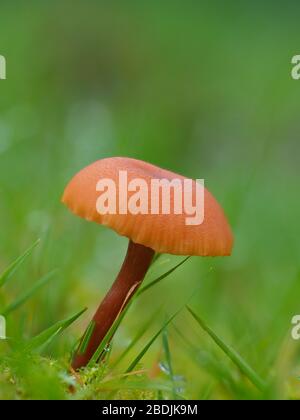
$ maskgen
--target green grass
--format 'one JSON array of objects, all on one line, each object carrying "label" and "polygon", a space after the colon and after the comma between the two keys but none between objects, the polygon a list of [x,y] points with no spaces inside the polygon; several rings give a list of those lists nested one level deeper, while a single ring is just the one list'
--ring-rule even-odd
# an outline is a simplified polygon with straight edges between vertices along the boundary
[{"label": "green grass", "polygon": [[238,368],[249,380],[253,385],[257,387],[257,389],[263,393],[266,393],[267,385],[258,375],[248,364],[233,348],[229,346],[217,335],[206,325],[204,321],[199,318],[193,311],[190,307],[187,306],[188,311],[190,312],[193,317],[198,323],[201,328],[208,334],[219,347],[231,360]]},{"label": "green grass", "polygon": [[[49,374],[59,382],[64,378],[65,383],[60,383],[60,389],[64,399],[74,398],[74,392],[85,383],[94,383],[96,393],[100,385],[104,391],[115,390],[119,393],[122,388],[128,390],[132,389],[136,392],[140,389],[155,393],[156,391],[177,397],[174,386],[174,379],[171,367],[171,357],[166,328],[184,308],[178,309],[162,326],[151,338],[135,358],[131,361],[129,366],[117,381],[106,378],[105,374],[110,368],[109,358],[102,356],[111,344],[112,338],[120,326],[131,305],[131,303],[122,313],[108,332],[86,368],[81,370],[78,374],[71,370],[66,360],[60,365],[58,362],[54,373],[51,360],[47,361],[41,356],[40,363],[36,354],[40,354],[67,328],[73,324],[86,310],[82,310],[74,315],[62,320],[47,328],[32,338],[15,343],[5,356],[0,364],[0,369],[14,381],[15,363],[23,365],[23,360],[27,370],[35,372],[38,363],[42,364],[45,369],[49,369]],[[167,362],[171,377],[171,381],[166,380],[162,382],[144,380],[136,382],[128,379],[156,340],[163,332],[163,346],[165,350]],[[52,277],[53,272],[45,276],[24,294],[13,302],[1,312],[7,316],[31,298]],[[37,242],[21,256],[17,258],[1,276],[4,280],[13,275],[17,269],[19,269],[38,243]],[[142,291],[148,290],[166,278],[185,262],[187,258],[156,279],[151,281]],[[128,350],[138,344],[143,332],[143,330],[133,341],[130,347],[123,352],[114,364],[114,368],[125,357]],[[83,340],[81,347],[88,341],[92,328],[88,327],[86,335]],[[26,398],[26,389],[20,391],[22,397]],[[116,394],[110,392],[107,397],[112,397]],[[126,385],[123,385],[123,379],[127,379]],[[151,323],[147,322],[146,329]],[[153,315],[150,320],[153,321]]]},{"label": "green grass", "polygon": [[35,247],[39,244],[40,240],[37,240],[34,244],[27,249],[22,255],[17,258],[4,270],[0,276],[0,287],[2,287],[7,283],[14,273],[18,268],[18,267],[22,265],[24,261],[28,258],[33,251]]},{"label": "green grass", "polygon": [[[71,370],[69,364],[70,354],[66,353],[60,360],[55,361],[42,355],[52,343],[63,335],[64,331],[82,316],[85,310],[81,310],[77,314],[56,322],[51,326],[46,328],[34,337],[16,342],[12,341],[10,349],[5,351],[0,366],[2,381],[8,381],[18,385],[18,398],[52,398],[48,386],[36,393],[34,389],[28,389],[27,378],[20,378],[24,373],[36,376],[37,386],[43,379],[37,371],[41,365],[45,376],[57,388],[53,390],[53,398],[65,399],[84,398],[104,398],[108,399],[119,398],[183,399],[190,397],[182,377],[178,377],[174,374],[172,349],[170,343],[170,325],[174,326],[177,333],[187,348],[191,358],[196,364],[200,363],[215,380],[213,385],[207,385],[199,398],[208,399],[212,394],[218,380],[228,392],[235,393],[237,398],[263,398],[275,396],[274,384],[268,385],[234,348],[226,344],[187,304],[197,296],[199,286],[172,316],[168,317],[134,357],[130,356],[131,351],[139,348],[144,334],[149,330],[157,317],[157,313],[153,314],[143,326],[123,352],[111,358],[113,338],[121,327],[133,304],[143,293],[139,293],[115,322],[109,331],[86,368],[77,373]],[[199,326],[213,341],[216,345],[233,363],[237,371],[230,367],[225,367],[226,360],[215,361],[213,355],[206,352],[206,355],[186,338],[182,326],[175,326],[176,319],[181,313],[185,306]],[[56,271],[45,276],[20,297],[16,298],[2,313],[8,317],[37,293],[42,286],[46,285]],[[154,375],[142,366],[143,360],[160,335],[162,339],[160,360],[155,363]],[[186,258],[165,273],[150,281],[141,290],[146,292],[174,273],[188,259]],[[21,270],[23,263],[38,243],[36,243],[9,265],[14,268],[12,275],[16,273],[17,269]],[[13,391],[11,385],[3,384],[1,398],[10,398]],[[249,381],[247,385],[241,376],[242,383],[238,385],[236,376],[238,371]],[[129,359],[129,365],[125,370],[120,366],[125,359]],[[88,328],[86,341],[84,338],[82,345],[88,340],[90,328]],[[256,388],[257,392],[252,389],[250,383]],[[4,273],[10,272],[7,268]]]},{"label": "green grass", "polygon": [[[300,274],[299,123],[300,82],[290,79],[291,57],[299,52],[299,4],[284,8],[279,3],[254,1],[241,8],[238,2],[173,2],[172,6],[163,2],[86,2],[79,0],[70,8],[69,2],[39,2],[31,0],[20,6],[13,0],[2,4],[0,16],[1,53],[7,60],[7,80],[0,80],[0,313],[6,315],[8,340],[0,340],[0,399],[26,399],[173,398],[220,399],[300,399],[300,343],[291,339],[291,318],[300,312]],[[230,258],[189,258],[162,255],[154,261],[142,287],[119,323],[110,345],[98,350],[103,356],[99,365],[93,364],[75,376],[69,369],[71,353],[116,275],[126,253],[127,241],[104,228],[73,217],[59,201],[66,184],[77,171],[97,159],[121,155],[141,159],[194,178],[205,178],[205,184],[221,204],[232,226],[235,238],[234,252]],[[177,312],[176,317],[166,326],[166,322]]]}]

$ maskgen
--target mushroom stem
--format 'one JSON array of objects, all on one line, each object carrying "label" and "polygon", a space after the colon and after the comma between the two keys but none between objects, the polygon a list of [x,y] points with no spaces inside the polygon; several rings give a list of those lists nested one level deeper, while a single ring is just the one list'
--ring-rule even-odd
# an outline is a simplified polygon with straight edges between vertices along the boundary
[{"label": "mushroom stem", "polygon": [[86,366],[106,335],[110,328],[129,302],[132,297],[136,292],[142,282],[154,256],[154,251],[150,248],[134,243],[130,239],[126,256],[120,271],[115,281],[97,310],[86,332],[81,340],[80,344],[74,356],[72,363],[72,368],[77,369]]}]

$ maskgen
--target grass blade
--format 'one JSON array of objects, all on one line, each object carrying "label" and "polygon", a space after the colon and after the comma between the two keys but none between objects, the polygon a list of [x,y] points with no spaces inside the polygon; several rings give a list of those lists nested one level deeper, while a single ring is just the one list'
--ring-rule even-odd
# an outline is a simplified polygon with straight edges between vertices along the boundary
[{"label": "grass blade", "polygon": [[2,287],[11,277],[15,272],[23,263],[30,255],[35,248],[39,243],[41,239],[39,239],[31,246],[20,256],[14,260],[0,276],[0,287]]},{"label": "grass blade", "polygon": [[197,314],[187,305],[187,309],[200,326],[212,339],[222,350],[231,360],[248,379],[262,392],[266,392],[266,384],[259,376],[249,365],[233,348],[229,346],[211,330]]},{"label": "grass blade", "polygon": [[143,287],[137,292],[137,296],[139,296],[147,290],[155,285],[167,277],[171,274],[178,268],[186,262],[190,257],[191,256],[188,256],[179,263],[165,273],[160,276],[152,281],[148,284]]},{"label": "grass blade", "polygon": [[120,355],[116,360],[111,367],[111,369],[114,369],[126,356],[135,345],[140,339],[152,324],[154,320],[157,316],[159,312],[160,311],[156,311],[148,320],[138,332],[130,343],[126,348]]},{"label": "grass blade", "polygon": [[93,332],[96,324],[95,325],[95,321],[92,319],[89,324],[85,332],[81,342],[78,348],[78,352],[79,354],[83,354],[86,350]]},{"label": "grass blade", "polygon": [[89,367],[101,359],[101,356],[105,349],[107,345],[111,340],[116,331],[123,319],[130,307],[133,301],[138,297],[144,292],[168,276],[176,270],[180,266],[186,262],[190,257],[190,255],[183,260],[167,272],[160,276],[144,287],[139,290],[123,311],[120,316],[116,320],[109,330],[91,359],[88,364]]},{"label": "grass blade", "polygon": [[96,351],[93,355],[89,362],[87,366],[89,367],[96,363],[98,363],[102,356],[104,352],[106,347],[110,342],[112,338],[119,326],[128,310],[130,306],[130,302],[128,305],[119,316],[115,321],[103,339]]},{"label": "grass blade", "polygon": [[68,327],[78,319],[86,310],[85,308],[76,314],[64,320],[59,321],[36,336],[32,338],[26,343],[25,347],[25,351],[29,351],[28,352],[36,350],[40,350],[50,343],[57,335]]},{"label": "grass blade", "polygon": [[45,275],[35,284],[26,292],[9,305],[2,311],[2,315],[5,316],[9,315],[9,314],[17,309],[33,296],[36,292],[51,280],[57,272],[57,270],[54,270],[49,273]]},{"label": "grass blade", "polygon": [[126,373],[128,373],[134,370],[136,366],[147,352],[152,345],[158,337],[169,324],[178,314],[182,309],[181,307],[180,309],[173,314],[164,324],[149,341],[144,347],[138,355],[133,361],[130,365],[126,371]]},{"label": "grass blade", "polygon": [[178,335],[187,351],[189,356],[196,364],[199,367],[209,374],[224,388],[224,392],[229,393],[233,398],[237,397],[242,400],[244,400],[248,394],[249,397],[249,391],[240,383],[238,384],[233,370],[228,366],[218,360],[211,353],[206,351],[202,349],[197,348],[173,323],[173,328]]},{"label": "grass blade", "polygon": [[178,399],[177,391],[175,381],[171,355],[169,344],[168,335],[168,330],[166,326],[163,331],[162,338],[163,347],[165,356],[167,371],[173,386],[173,397],[175,400]]}]

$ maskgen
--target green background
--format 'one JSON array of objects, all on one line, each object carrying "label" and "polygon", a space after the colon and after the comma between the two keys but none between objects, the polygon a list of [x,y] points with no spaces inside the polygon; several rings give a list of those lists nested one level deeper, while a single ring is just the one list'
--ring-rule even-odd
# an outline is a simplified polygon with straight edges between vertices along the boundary
[{"label": "green background", "polygon": [[[103,227],[88,223],[71,215],[59,201],[65,186],[76,172],[93,161],[110,156],[127,156],[141,159],[194,178],[204,178],[207,187],[223,206],[234,231],[235,245],[231,258],[192,258],[133,305],[116,336],[111,356],[113,361],[153,314],[157,316],[117,370],[120,374],[163,323],[166,316],[175,312],[193,294],[190,304],[217,334],[233,346],[262,377],[272,381],[269,398],[296,398],[300,397],[299,374],[300,343],[290,338],[292,316],[300,312],[299,230],[299,116],[300,82],[291,78],[291,57],[299,53],[299,8],[295,2],[250,2],[139,1],[114,2],[58,1],[1,2],[0,25],[0,53],[7,59],[7,80],[0,80],[0,270],[4,268],[38,238],[42,239],[40,246],[0,293],[2,305],[9,303],[33,284],[42,275],[57,267],[60,271],[49,284],[7,319],[7,335],[15,340],[27,339],[57,321],[88,305],[88,312],[43,352],[43,357],[64,360],[117,273],[126,249],[127,241]],[[184,379],[181,394],[187,398],[255,399],[259,395],[184,309],[167,331],[174,375]],[[36,365],[27,364],[18,387],[8,383],[7,365],[0,367],[0,398],[58,398],[66,396],[57,387],[58,380],[47,364],[43,375],[35,371]],[[150,372],[163,359],[162,340],[160,336],[138,366]],[[151,280],[181,261],[182,257],[162,256],[146,278]],[[103,398],[106,394],[93,389],[83,398]],[[0,341],[0,357],[6,357],[10,350],[6,342]],[[168,380],[168,373],[154,369],[156,378]],[[123,383],[120,396],[125,398],[128,391]],[[43,376],[48,378],[48,385],[43,384]],[[12,361],[9,368],[15,374]]]}]

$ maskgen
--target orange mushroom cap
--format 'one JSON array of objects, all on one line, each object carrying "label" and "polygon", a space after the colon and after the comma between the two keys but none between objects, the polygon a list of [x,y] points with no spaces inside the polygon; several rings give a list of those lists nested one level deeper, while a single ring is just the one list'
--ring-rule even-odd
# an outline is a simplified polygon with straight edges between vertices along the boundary
[{"label": "orange mushroom cap", "polygon": [[[100,194],[96,189],[99,180],[108,178],[115,182],[118,196],[119,190],[119,171],[127,171],[128,182],[136,178],[145,180],[150,189],[151,179],[166,179],[170,181],[177,179],[182,181],[188,178],[139,160],[122,157],[113,157],[100,160],[88,166],[75,175],[66,188],[63,195],[62,202],[76,215],[87,220],[108,226],[121,235],[127,237],[134,242],[148,247],[159,253],[166,253],[178,255],[213,256],[226,256],[231,254],[233,243],[233,236],[229,225],[221,207],[208,190],[204,188],[204,220],[202,224],[196,225],[186,225],[186,214],[174,214],[173,205],[174,198],[171,194],[171,214],[151,214],[150,208],[148,214],[120,214],[117,210],[116,214],[100,214],[97,210],[96,204]],[[197,181],[193,181],[192,191],[195,192]],[[134,193],[128,192],[128,198]]]}]

